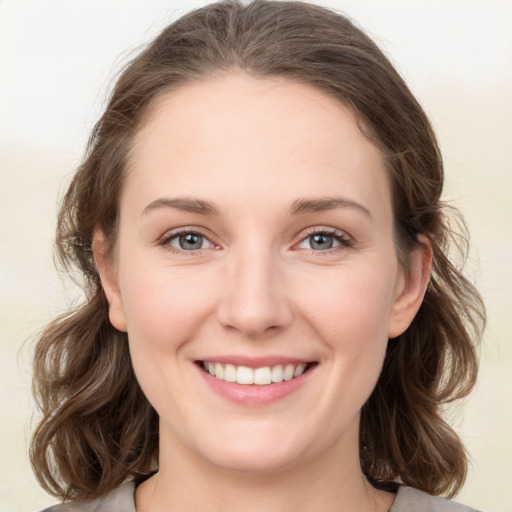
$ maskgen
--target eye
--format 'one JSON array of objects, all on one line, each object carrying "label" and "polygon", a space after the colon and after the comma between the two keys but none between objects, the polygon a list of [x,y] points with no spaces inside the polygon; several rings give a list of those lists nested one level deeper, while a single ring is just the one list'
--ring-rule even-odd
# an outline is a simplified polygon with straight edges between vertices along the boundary
[{"label": "eye", "polygon": [[186,252],[196,251],[209,248],[213,245],[205,236],[199,233],[191,231],[184,231],[172,234],[162,241],[162,245],[170,247],[179,251],[188,251]]},{"label": "eye", "polygon": [[331,249],[335,249],[342,246],[347,247],[351,246],[351,241],[344,233],[337,231],[318,230],[310,234],[296,246],[301,249],[306,249],[316,251],[327,251]]}]

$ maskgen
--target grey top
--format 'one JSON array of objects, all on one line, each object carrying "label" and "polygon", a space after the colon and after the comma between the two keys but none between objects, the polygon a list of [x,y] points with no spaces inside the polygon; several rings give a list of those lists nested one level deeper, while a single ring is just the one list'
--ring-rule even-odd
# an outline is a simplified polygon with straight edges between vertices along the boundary
[{"label": "grey top", "polygon": [[[46,509],[41,512],[136,512],[134,500],[134,496],[135,486],[133,480],[108,493],[104,496],[91,501],[83,502],[74,502],[56,505]],[[389,512],[479,512],[472,508],[456,503],[452,501],[430,495],[412,488],[404,486],[399,486],[395,500]]]}]

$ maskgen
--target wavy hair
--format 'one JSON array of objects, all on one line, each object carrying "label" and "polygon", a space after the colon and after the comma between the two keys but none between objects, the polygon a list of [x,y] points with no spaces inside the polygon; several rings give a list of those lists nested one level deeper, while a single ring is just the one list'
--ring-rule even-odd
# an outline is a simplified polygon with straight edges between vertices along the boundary
[{"label": "wavy hair", "polygon": [[48,492],[65,499],[94,498],[118,486],[128,478],[152,471],[158,465],[158,417],[139,387],[130,360],[126,334],[116,330],[109,322],[108,307],[91,249],[95,227],[103,231],[111,254],[115,247],[119,197],[132,141],[145,117],[163,95],[186,84],[236,71],[255,77],[279,77],[313,86],[353,109],[363,132],[383,153],[390,178],[394,211],[396,247],[401,262],[407,269],[407,256],[418,243],[417,234],[427,235],[433,247],[433,267],[423,304],[407,332],[389,342],[383,369],[374,391],[362,410],[360,428],[360,455],[363,472],[370,481],[395,480],[433,494],[453,495],[463,486],[468,458],[459,437],[442,418],[443,404],[468,395],[475,382],[477,370],[476,345],[485,321],[484,306],[478,293],[454,262],[453,255],[465,257],[467,232],[456,234],[449,223],[450,213],[441,201],[443,166],[436,138],[425,113],[385,55],[367,35],[342,14],[306,3],[257,0],[247,5],[234,0],[226,0],[192,11],[165,28],[120,74],[105,111],[91,134],[84,160],[74,176],[60,207],[55,251],[63,268],[83,274],[84,304],[48,324],[36,344],[33,389],[42,416],[31,443],[31,461],[39,481]]}]

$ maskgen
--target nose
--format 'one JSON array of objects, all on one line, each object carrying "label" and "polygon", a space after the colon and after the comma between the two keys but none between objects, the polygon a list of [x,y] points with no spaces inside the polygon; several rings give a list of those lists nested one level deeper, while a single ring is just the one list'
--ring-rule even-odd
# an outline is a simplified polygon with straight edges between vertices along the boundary
[{"label": "nose", "polygon": [[224,291],[223,298],[218,307],[218,320],[224,327],[234,329],[242,333],[245,337],[254,339],[268,336],[283,329],[291,323],[293,315],[290,298],[288,297],[283,272],[276,260],[271,254],[256,254],[253,250],[251,254],[246,253],[233,258],[226,274],[226,286]]}]

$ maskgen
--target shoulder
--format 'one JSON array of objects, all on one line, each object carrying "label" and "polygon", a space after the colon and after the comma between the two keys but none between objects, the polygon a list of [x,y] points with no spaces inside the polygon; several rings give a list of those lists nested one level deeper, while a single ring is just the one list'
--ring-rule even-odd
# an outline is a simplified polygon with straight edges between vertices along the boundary
[{"label": "shoulder", "polygon": [[134,494],[135,486],[133,480],[112,491],[94,500],[68,502],[50,507],[41,512],[135,512]]},{"label": "shoulder", "polygon": [[472,508],[437,496],[433,496],[410,487],[404,486],[399,486],[396,498],[390,512],[479,512]]}]

